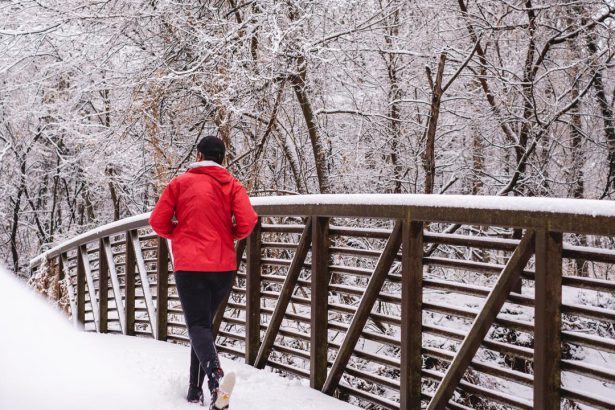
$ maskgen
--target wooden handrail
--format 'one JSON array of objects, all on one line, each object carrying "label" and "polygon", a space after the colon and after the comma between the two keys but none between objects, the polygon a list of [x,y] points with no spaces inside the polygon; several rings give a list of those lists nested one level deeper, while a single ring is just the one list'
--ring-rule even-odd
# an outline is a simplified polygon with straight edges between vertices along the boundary
[{"label": "wooden handrail", "polygon": [[[615,236],[615,204],[603,201],[519,198],[399,195],[316,195],[251,199],[261,221],[250,237],[236,245],[239,268],[232,291],[213,320],[220,352],[243,357],[246,362],[259,368],[268,367],[310,379],[311,386],[328,394],[340,393],[387,408],[467,408],[463,402],[450,401],[454,390],[462,391],[464,397],[498,402],[511,406],[556,409],[563,398],[608,409],[614,407],[615,388],[596,395],[582,386],[562,386],[562,370],[611,383],[615,380],[614,362],[603,366],[562,357],[562,343],[614,353],[615,343],[612,338],[584,334],[562,324],[562,316],[586,318],[607,326],[615,320],[615,308],[562,299],[564,289],[612,292],[615,288],[612,276],[578,277],[563,262],[567,260],[586,261],[608,276],[608,267],[615,263],[615,249],[565,243],[566,234],[591,235],[592,243],[601,236]],[[188,340],[173,279],[170,243],[152,234],[147,213],[96,228],[58,245],[30,261],[33,273],[43,265],[56,266],[64,281],[73,320],[83,324],[86,330],[144,336],[184,343]],[[497,378],[524,386],[533,385],[533,397],[516,397],[481,384],[483,379],[492,387]],[[438,232],[437,223],[452,223],[487,230],[494,225],[499,229],[478,236],[471,228],[453,233]],[[513,370],[480,360],[485,349],[513,364]],[[503,228],[521,228],[527,233],[522,241],[500,233]],[[376,395],[360,387],[372,384],[387,394]],[[470,251],[487,252],[490,260],[476,260]],[[472,284],[478,275],[495,285]],[[464,380],[467,370],[481,375]],[[450,326],[429,322],[431,316]],[[517,285],[520,276],[524,281],[520,293]],[[451,325],[466,321],[462,328]]]}]

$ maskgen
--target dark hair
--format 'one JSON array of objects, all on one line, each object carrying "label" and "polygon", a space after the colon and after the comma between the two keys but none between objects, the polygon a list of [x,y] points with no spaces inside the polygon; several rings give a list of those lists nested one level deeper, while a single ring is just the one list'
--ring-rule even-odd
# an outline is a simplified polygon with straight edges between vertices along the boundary
[{"label": "dark hair", "polygon": [[205,160],[210,160],[214,161],[219,164],[222,164],[224,158],[225,152],[225,146],[222,140],[214,136],[206,136],[200,140],[197,146],[197,150],[202,154]]}]

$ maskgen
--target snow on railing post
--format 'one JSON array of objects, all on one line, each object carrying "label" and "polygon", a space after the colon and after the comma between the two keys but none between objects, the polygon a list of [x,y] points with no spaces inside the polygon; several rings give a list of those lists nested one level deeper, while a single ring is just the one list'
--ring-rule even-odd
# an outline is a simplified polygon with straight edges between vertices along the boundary
[{"label": "snow on railing post", "polygon": [[536,236],[535,306],[534,363],[534,409],[553,410],[560,408],[561,365],[561,328],[562,276],[562,234],[539,229]]},{"label": "snow on railing post", "polygon": [[157,306],[156,310],[157,316],[157,333],[156,338],[159,340],[166,341],[168,333],[168,291],[169,271],[168,267],[169,263],[169,252],[167,242],[164,238],[158,237],[157,258]]},{"label": "snow on railing post", "polygon": [[421,378],[422,358],[421,354],[422,342],[422,316],[423,244],[423,223],[408,219],[403,221],[402,240],[402,290],[401,316],[400,399],[400,410],[421,410]]},{"label": "snow on railing post", "polygon": [[311,286],[310,361],[310,386],[315,389],[321,390],[326,380],[327,374],[328,332],[328,287],[330,279],[329,260],[329,218],[313,216],[312,229],[312,265]]},{"label": "snow on railing post", "polygon": [[255,363],[260,343],[260,321],[261,259],[261,226],[259,220],[250,236],[247,239],[247,250],[246,259],[247,263],[246,270],[246,316],[245,357],[245,362],[251,365]]}]

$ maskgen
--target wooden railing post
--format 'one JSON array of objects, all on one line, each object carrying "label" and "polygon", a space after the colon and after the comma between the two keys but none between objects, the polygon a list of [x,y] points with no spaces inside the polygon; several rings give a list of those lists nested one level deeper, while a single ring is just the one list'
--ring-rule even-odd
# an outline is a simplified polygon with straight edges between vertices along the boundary
[{"label": "wooden railing post", "polygon": [[311,287],[311,319],[310,324],[311,328],[310,349],[310,387],[319,390],[323,388],[327,375],[328,337],[328,287],[330,279],[329,264],[329,218],[313,216],[312,227],[312,264]]},{"label": "wooden railing post", "polygon": [[77,251],[77,287],[76,291],[77,307],[77,321],[83,325],[85,322],[85,290],[86,282],[85,267],[82,261],[81,250],[80,246]]},{"label": "wooden railing post", "polygon": [[261,274],[261,233],[260,222],[258,222],[250,236],[247,239],[247,246],[246,289],[246,319],[245,358],[245,362],[251,365],[255,363],[258,353],[260,341],[260,318]]},{"label": "wooden railing post", "polygon": [[409,220],[404,220],[402,234],[402,293],[401,316],[401,349],[400,398],[400,410],[421,410],[421,380],[422,358],[421,354],[422,342],[422,290],[423,268],[423,223]]},{"label": "wooden railing post", "polygon": [[156,310],[157,316],[157,333],[156,338],[159,340],[166,341],[168,329],[167,330],[168,314],[168,280],[169,272],[168,268],[169,260],[169,252],[167,242],[164,238],[158,237],[157,260],[157,306]]},{"label": "wooden railing post", "polygon": [[135,265],[136,261],[135,252],[132,242],[130,239],[130,233],[126,232],[125,236],[126,240],[125,269],[125,323],[124,334],[129,335],[135,335]]},{"label": "wooden railing post", "polygon": [[108,330],[108,292],[109,266],[105,254],[104,243],[102,239],[100,239],[99,244],[99,322],[100,320],[99,329],[99,333],[106,333]]},{"label": "wooden railing post", "polygon": [[554,410],[560,408],[560,400],[561,372],[560,368],[561,352],[561,297],[562,275],[562,234],[541,230],[536,232],[536,262],[535,285],[535,324],[534,357],[534,408],[544,410]]}]

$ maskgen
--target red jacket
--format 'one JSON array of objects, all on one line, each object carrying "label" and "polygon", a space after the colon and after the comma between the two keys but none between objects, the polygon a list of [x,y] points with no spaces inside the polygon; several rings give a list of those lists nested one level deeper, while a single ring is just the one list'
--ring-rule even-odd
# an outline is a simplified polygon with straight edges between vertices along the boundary
[{"label": "red jacket", "polygon": [[257,221],[257,216],[250,203],[249,198],[242,184],[232,177],[226,169],[210,161],[204,161],[205,166],[198,166],[190,169],[185,173],[173,179],[164,190],[149,219],[150,225],[159,236],[171,239],[175,271],[231,271],[237,269],[234,239],[241,239],[249,236]]}]

